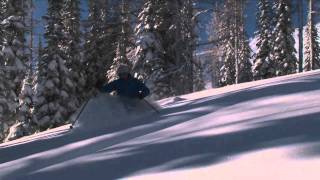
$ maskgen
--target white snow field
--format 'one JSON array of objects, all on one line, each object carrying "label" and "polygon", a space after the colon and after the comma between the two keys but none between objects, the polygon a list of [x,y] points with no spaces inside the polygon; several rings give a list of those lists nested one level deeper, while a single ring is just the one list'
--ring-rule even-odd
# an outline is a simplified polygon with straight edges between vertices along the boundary
[{"label": "white snow field", "polygon": [[0,180],[65,180],[156,179],[162,180],[166,179],[229,180],[320,180],[320,71],[305,73],[208,90],[182,96],[165,99],[158,102],[162,107],[159,113],[154,112],[142,101],[130,102],[134,108],[128,110],[124,105],[118,98],[105,95],[100,95],[89,101],[72,130],[67,126],[61,127],[0,145]]}]

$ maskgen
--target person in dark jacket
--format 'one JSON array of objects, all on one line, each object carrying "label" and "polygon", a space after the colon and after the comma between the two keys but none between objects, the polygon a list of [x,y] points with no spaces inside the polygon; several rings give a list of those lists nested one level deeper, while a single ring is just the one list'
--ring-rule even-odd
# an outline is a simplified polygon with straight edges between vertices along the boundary
[{"label": "person in dark jacket", "polygon": [[127,65],[120,65],[117,70],[117,73],[119,78],[103,86],[101,89],[102,92],[110,93],[114,91],[118,94],[117,95],[126,97],[131,98],[137,98],[142,99],[149,95],[150,94],[150,90],[146,87],[144,83],[143,83],[139,80],[131,76],[129,68]]}]

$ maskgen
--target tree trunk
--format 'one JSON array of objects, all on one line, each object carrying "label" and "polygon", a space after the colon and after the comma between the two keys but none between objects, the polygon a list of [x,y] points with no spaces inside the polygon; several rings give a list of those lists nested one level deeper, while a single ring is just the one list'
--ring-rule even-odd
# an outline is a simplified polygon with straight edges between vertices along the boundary
[{"label": "tree trunk", "polygon": [[315,69],[314,68],[314,53],[313,48],[314,40],[312,34],[313,34],[312,32],[312,28],[314,24],[313,20],[314,20],[313,4],[313,0],[309,0],[309,11],[310,25],[309,29],[310,33],[309,31],[310,39],[310,54],[311,66],[311,70]]},{"label": "tree trunk", "polygon": [[303,70],[303,0],[298,0],[297,7],[298,11],[298,15],[299,31],[299,52],[298,50],[299,56],[299,72],[302,72]]}]

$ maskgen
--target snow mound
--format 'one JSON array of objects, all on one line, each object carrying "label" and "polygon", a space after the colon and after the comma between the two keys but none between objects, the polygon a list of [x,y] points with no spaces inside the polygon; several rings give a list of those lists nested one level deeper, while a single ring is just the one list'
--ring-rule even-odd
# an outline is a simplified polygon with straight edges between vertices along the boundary
[{"label": "snow mound", "polygon": [[117,126],[122,124],[127,123],[140,119],[145,116],[156,112],[151,106],[158,109],[159,107],[154,104],[149,104],[145,100],[124,98],[125,97],[112,96],[105,94],[98,94],[97,96],[89,100],[83,109],[79,116],[75,121],[74,128],[78,130],[82,130],[89,131],[98,129],[109,128]]}]

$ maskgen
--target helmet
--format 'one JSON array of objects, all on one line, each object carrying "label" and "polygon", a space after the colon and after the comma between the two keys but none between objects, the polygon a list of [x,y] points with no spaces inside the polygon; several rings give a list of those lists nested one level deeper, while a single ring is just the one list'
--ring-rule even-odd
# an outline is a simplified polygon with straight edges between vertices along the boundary
[{"label": "helmet", "polygon": [[128,65],[124,64],[120,64],[117,69],[117,74],[129,74],[130,73],[130,69],[129,69]]}]

